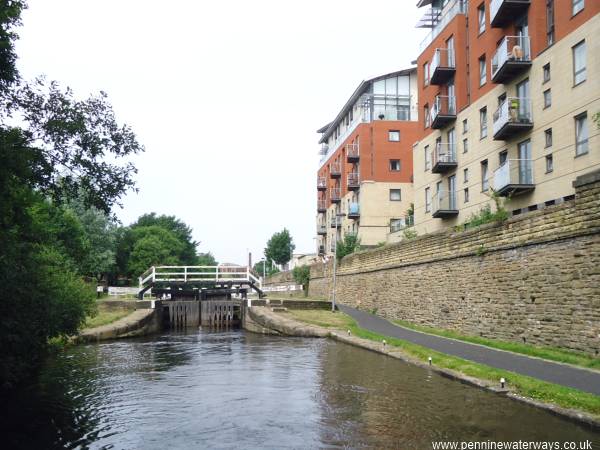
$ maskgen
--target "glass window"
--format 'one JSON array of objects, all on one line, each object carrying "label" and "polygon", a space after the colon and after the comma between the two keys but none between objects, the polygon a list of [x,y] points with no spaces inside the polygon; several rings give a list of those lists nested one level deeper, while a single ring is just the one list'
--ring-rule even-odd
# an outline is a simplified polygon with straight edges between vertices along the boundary
[{"label": "glass window", "polygon": [[464,119],[462,122],[463,126],[462,133],[464,134],[468,132],[468,124],[467,119]]},{"label": "glass window", "polygon": [[502,166],[507,160],[508,153],[507,150],[505,150],[499,153],[499,166]]},{"label": "glass window", "polygon": [[464,170],[463,168],[464,182],[465,184],[466,182],[467,184],[469,175],[468,168],[465,168]]},{"label": "glass window", "polygon": [[544,108],[546,108],[550,107],[552,102],[551,97],[551,91],[552,90],[548,89],[543,92],[544,104]]},{"label": "glass window", "polygon": [[430,125],[430,116],[429,109],[428,105],[425,105],[424,108],[424,120],[425,128],[428,128]]},{"label": "glass window", "polygon": [[574,84],[576,85],[586,80],[586,41],[582,41],[576,45],[572,48],[573,54],[573,62]]},{"label": "glass window", "polygon": [[429,146],[428,145],[424,147],[425,172],[426,171],[430,169],[431,169],[431,154],[429,150]]},{"label": "glass window", "polygon": [[576,148],[576,156],[588,153],[588,141],[589,137],[588,133],[587,114],[586,112],[575,117]]},{"label": "glass window", "polygon": [[388,135],[388,140],[392,142],[399,142],[400,140],[400,131],[398,130],[389,130]]},{"label": "glass window", "polygon": [[482,3],[478,8],[478,28],[479,34],[483,33],[484,32],[486,28],[485,15],[485,5]]},{"label": "glass window", "polygon": [[468,203],[469,201],[469,188],[465,188],[464,191],[464,203]]},{"label": "glass window", "polygon": [[553,155],[551,154],[547,155],[546,155],[545,159],[546,169],[546,173],[549,173],[553,171]]},{"label": "glass window", "polygon": [[481,177],[482,191],[486,191],[489,189],[488,170],[488,162],[489,161],[485,160],[481,162]]},{"label": "glass window", "polygon": [[426,86],[428,86],[430,82],[429,69],[429,64],[427,61],[423,66],[424,84]]},{"label": "glass window", "polygon": [[389,197],[390,201],[401,201],[401,189],[390,189],[389,192]]},{"label": "glass window", "polygon": [[479,77],[480,75],[479,85],[482,86],[486,83],[486,60],[485,55],[479,58]]},{"label": "glass window", "polygon": [[551,147],[552,145],[552,128],[545,130],[544,134],[545,136],[545,148]]},{"label": "glass window", "polygon": [[483,138],[487,137],[487,107],[485,107],[480,110],[480,137]]},{"label": "glass window", "polygon": [[390,160],[390,171],[400,171],[401,166],[400,161],[401,160],[393,159],[395,160]]},{"label": "glass window", "polygon": [[550,63],[547,63],[547,64],[543,66],[543,81],[544,83],[550,81],[551,77],[550,68]]},{"label": "glass window", "polygon": [[431,210],[431,192],[429,187],[426,187],[425,190],[425,212],[430,212]]},{"label": "glass window", "polygon": [[547,45],[549,46],[553,44],[555,39],[554,28],[554,0],[546,0],[546,17],[547,27],[546,31],[547,37]]},{"label": "glass window", "polygon": [[467,153],[468,151],[468,139],[463,139],[463,153]]},{"label": "glass window", "polygon": [[572,0],[572,14],[574,15],[583,10],[585,5],[585,1],[583,0]]}]

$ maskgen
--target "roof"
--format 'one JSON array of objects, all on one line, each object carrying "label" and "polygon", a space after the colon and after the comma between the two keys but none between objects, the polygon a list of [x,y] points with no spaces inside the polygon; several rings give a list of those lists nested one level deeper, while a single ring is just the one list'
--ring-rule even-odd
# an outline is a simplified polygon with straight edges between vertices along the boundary
[{"label": "roof", "polygon": [[370,85],[372,83],[385,78],[402,75],[406,75],[416,71],[416,67],[412,66],[410,67],[364,80],[360,83],[333,121],[317,130],[317,133],[323,133],[318,143],[322,143],[326,142],[333,132],[335,128],[351,108],[359,97],[364,94]]},{"label": "roof", "polygon": [[417,7],[421,7],[426,6],[432,3],[434,1],[432,0],[419,0],[417,4]]}]

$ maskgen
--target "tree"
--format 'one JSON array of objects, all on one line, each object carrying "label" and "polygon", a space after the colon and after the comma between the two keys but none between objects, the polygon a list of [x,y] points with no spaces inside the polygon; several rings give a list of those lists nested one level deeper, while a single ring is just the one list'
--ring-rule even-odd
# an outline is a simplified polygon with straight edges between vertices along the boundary
[{"label": "tree", "polygon": [[285,228],[280,232],[274,233],[267,243],[267,246],[264,251],[265,257],[269,260],[271,260],[280,265],[287,264],[291,259],[295,246],[288,230]]},{"label": "tree", "polygon": [[279,272],[279,269],[273,265],[271,260],[261,260],[255,264],[253,268],[254,272],[261,276],[264,274],[267,276],[269,276]]},{"label": "tree", "polygon": [[346,234],[342,240],[338,240],[336,244],[336,253],[338,261],[339,261],[345,256],[359,250],[360,248],[360,240],[355,232],[354,233]]},{"label": "tree", "polygon": [[182,252],[183,243],[170,231],[156,225],[135,228],[133,231],[134,243],[128,263],[128,272],[136,276],[140,275],[152,266],[159,265],[182,265],[178,255]]},{"label": "tree", "polygon": [[305,296],[309,295],[308,294],[308,290],[310,278],[310,267],[306,265],[304,266],[297,266],[291,271],[295,281],[303,286]]},{"label": "tree", "polygon": [[218,262],[210,252],[206,252],[208,253],[202,253],[198,254],[197,261],[196,265],[203,266],[214,266],[218,265]]}]

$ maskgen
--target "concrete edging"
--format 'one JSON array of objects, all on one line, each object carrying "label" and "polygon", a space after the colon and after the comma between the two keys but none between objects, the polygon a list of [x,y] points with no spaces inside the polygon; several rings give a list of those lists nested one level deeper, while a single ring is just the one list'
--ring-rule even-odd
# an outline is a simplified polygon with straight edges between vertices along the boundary
[{"label": "concrete edging", "polygon": [[139,336],[151,333],[158,330],[158,323],[156,309],[139,309],[132,312],[128,315],[110,324],[83,330],[78,335],[73,337],[73,342],[77,344],[82,343],[87,343],[119,338]]}]

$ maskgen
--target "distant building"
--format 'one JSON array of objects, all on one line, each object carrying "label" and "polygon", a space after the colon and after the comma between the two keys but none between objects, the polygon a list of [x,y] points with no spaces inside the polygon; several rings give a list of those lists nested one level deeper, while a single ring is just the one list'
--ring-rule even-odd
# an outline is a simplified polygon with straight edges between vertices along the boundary
[{"label": "distant building", "polygon": [[296,267],[310,265],[318,261],[320,259],[316,253],[305,254],[301,254],[297,253],[298,254],[293,254],[292,258],[288,264],[289,270],[293,270]]}]

